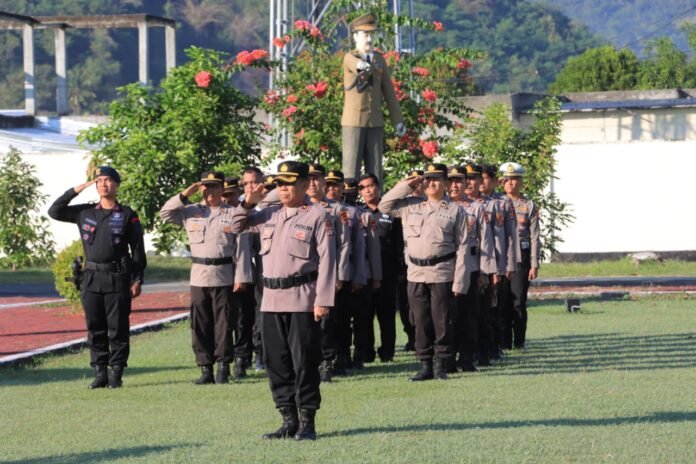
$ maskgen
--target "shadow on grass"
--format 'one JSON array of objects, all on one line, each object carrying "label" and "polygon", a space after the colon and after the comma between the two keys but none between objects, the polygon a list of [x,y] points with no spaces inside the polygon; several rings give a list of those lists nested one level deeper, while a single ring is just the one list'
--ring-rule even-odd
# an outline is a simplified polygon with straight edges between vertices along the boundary
[{"label": "shadow on grass", "polygon": [[578,418],[539,419],[535,420],[490,422],[476,423],[441,423],[421,424],[387,427],[365,427],[338,431],[321,434],[321,438],[341,437],[366,434],[383,433],[421,432],[438,431],[455,431],[485,429],[511,429],[529,427],[594,427],[623,425],[646,424],[651,423],[662,424],[682,422],[696,422],[696,412],[667,411],[669,412],[659,412],[645,416],[636,416],[605,418],[584,419]]},{"label": "shadow on grass", "polygon": [[486,374],[503,376],[514,375],[531,375],[561,373],[594,372],[605,370],[645,370],[687,368],[696,368],[696,333],[689,333],[637,336],[614,333],[567,335],[531,340],[526,352],[513,356],[508,356],[498,369],[487,370]]},{"label": "shadow on grass", "polygon": [[[33,370],[6,368],[0,370],[0,386],[37,385],[45,383],[63,381],[71,381],[91,379],[94,375],[92,370],[88,368],[41,368]],[[127,367],[124,374],[124,382],[130,377],[138,375],[166,371],[175,371],[192,369],[188,366],[174,366],[140,367]]]},{"label": "shadow on grass", "polygon": [[109,449],[99,451],[69,454],[57,456],[50,456],[12,461],[3,461],[9,464],[48,464],[71,463],[83,463],[106,462],[126,458],[140,458],[155,453],[161,453],[170,451],[177,448],[202,446],[199,444],[180,444],[176,445],[145,446]]}]

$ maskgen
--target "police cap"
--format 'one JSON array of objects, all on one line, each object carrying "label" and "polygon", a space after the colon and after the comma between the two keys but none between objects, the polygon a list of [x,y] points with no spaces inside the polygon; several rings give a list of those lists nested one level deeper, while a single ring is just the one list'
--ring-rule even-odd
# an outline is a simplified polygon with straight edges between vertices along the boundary
[{"label": "police cap", "polygon": [[373,32],[378,29],[377,24],[377,19],[375,15],[371,13],[367,13],[353,20],[349,25],[351,32],[363,31],[368,32]]},{"label": "police cap", "polygon": [[223,185],[225,178],[223,173],[218,171],[206,171],[201,174],[200,178],[200,182],[204,185],[209,184],[216,184]]},{"label": "police cap", "polygon": [[274,179],[273,183],[278,183],[280,182],[290,184],[294,184],[300,179],[306,179],[309,175],[309,167],[306,163],[295,161],[285,161],[280,164],[278,168],[278,172]]},{"label": "police cap", "polygon": [[501,165],[499,172],[504,177],[521,177],[525,174],[525,170],[523,166],[515,162],[506,162]]},{"label": "police cap", "polygon": [[119,173],[113,168],[109,166],[101,166],[96,169],[96,175],[97,177],[101,176],[105,176],[109,177],[114,181],[119,184],[121,183],[121,179]]},{"label": "police cap", "polygon": [[457,178],[465,179],[466,177],[466,170],[464,167],[460,166],[449,166],[447,175],[448,179]]},{"label": "police cap", "polygon": [[329,170],[325,176],[325,180],[327,183],[332,182],[336,183],[340,183],[344,181],[344,175],[341,171],[337,170]]},{"label": "police cap", "polygon": [[426,178],[436,178],[438,177],[447,178],[447,174],[448,170],[446,165],[439,163],[432,163],[427,165],[423,175]]}]

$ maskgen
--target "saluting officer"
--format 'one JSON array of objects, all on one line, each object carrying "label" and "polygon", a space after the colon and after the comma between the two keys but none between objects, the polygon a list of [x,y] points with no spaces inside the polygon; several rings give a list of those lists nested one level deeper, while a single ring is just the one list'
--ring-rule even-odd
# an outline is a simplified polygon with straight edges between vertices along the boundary
[{"label": "saluting officer", "polygon": [[308,165],[288,160],[279,165],[279,172],[275,179],[281,204],[274,204],[259,211],[253,210],[262,197],[262,186],[245,188],[245,201],[235,209],[233,231],[240,232],[246,228],[256,228],[261,234],[264,275],[264,296],[261,309],[263,350],[265,363],[273,398],[283,420],[282,426],[275,432],[264,435],[266,439],[288,438],[293,437],[297,440],[312,440],[316,438],[315,414],[321,403],[319,367],[322,358],[320,320],[327,316],[334,303],[336,274],[336,253],[332,220],[320,205],[313,205],[306,196],[308,185]]},{"label": "saluting officer", "polygon": [[519,163],[508,162],[501,165],[500,172],[503,178],[503,184],[505,192],[512,202],[517,220],[516,238],[517,244],[518,268],[512,275],[509,283],[512,302],[508,307],[508,314],[505,337],[505,344],[511,342],[516,349],[524,349],[526,337],[527,317],[527,297],[530,281],[537,278],[540,261],[540,237],[539,212],[533,202],[521,194],[525,170]]},{"label": "saluting officer", "polygon": [[[380,211],[402,218],[408,253],[408,299],[414,318],[416,331],[415,344],[417,358],[421,361],[421,370],[409,380],[418,381],[435,378],[443,380],[447,378],[447,364],[454,351],[453,341],[454,319],[453,295],[467,294],[469,284],[469,273],[465,263],[467,247],[466,211],[446,197],[447,168],[444,164],[435,163],[428,165],[423,178],[419,176],[409,181],[402,181],[384,195],[379,204]],[[415,188],[421,182],[425,183],[425,200],[411,196]]]},{"label": "saluting officer", "polygon": [[[237,317],[237,313],[232,294],[235,277],[235,264],[238,260],[237,236],[232,232],[232,208],[222,202],[224,176],[222,172],[202,172],[200,180],[168,200],[159,211],[162,220],[185,228],[190,246],[192,263],[190,280],[192,345],[197,364],[201,369],[201,377],[194,382],[199,385],[215,383],[224,384],[229,381],[229,366],[234,354],[232,333]],[[202,201],[196,204],[189,204],[188,197],[199,191],[202,195]],[[213,363],[218,363],[217,373],[213,375]],[[242,273],[242,265],[236,270]]]},{"label": "saluting officer", "polygon": [[[88,333],[87,343],[90,349],[91,365],[95,371],[95,378],[88,388],[118,388],[122,386],[122,375],[129,356],[129,317],[132,299],[140,296],[146,262],[142,228],[137,214],[129,207],[118,203],[116,196],[121,179],[117,171],[109,166],[98,167],[94,180],[68,190],[52,204],[48,211],[49,216],[55,220],[78,224],[86,260],[82,285],[81,302],[84,310]],[[100,198],[98,204],[69,205],[70,201],[88,187],[95,184]],[[112,367],[107,373],[107,365]]]}]

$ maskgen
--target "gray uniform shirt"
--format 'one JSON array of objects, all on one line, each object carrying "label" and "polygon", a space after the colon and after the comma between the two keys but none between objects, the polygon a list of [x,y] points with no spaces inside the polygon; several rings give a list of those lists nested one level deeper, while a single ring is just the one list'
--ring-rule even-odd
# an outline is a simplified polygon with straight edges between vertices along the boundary
[{"label": "gray uniform shirt", "polygon": [[540,238],[539,213],[536,207],[531,200],[520,196],[518,199],[512,199],[513,206],[517,221],[517,231],[518,251],[518,264],[521,260],[522,250],[530,250],[531,262],[531,267],[535,268],[539,268],[540,254]]},{"label": "gray uniform shirt", "polygon": [[[216,208],[211,208],[204,204],[185,204],[178,193],[165,203],[160,211],[160,216],[163,221],[184,227],[187,234],[192,256],[200,258],[216,258],[233,257],[235,263],[241,263],[245,260],[240,258],[241,247],[237,247],[237,236],[232,230],[232,208],[223,204]],[[229,285],[233,285],[235,279],[243,279],[243,274],[251,272],[242,265],[236,267],[233,263],[220,265],[209,265],[193,263],[191,268],[190,285],[200,287],[217,287]],[[235,276],[235,267],[239,274]]]},{"label": "gray uniform shirt", "polygon": [[504,252],[506,271],[513,272],[517,269],[518,256],[517,252],[518,248],[516,228],[517,224],[515,212],[510,198],[503,194],[494,191],[492,197],[497,206],[495,221],[495,226],[498,232],[495,237],[502,237],[504,241],[501,247]]},{"label": "gray uniform shirt", "polygon": [[447,198],[438,202],[434,202],[411,196],[413,190],[406,181],[402,181],[384,195],[379,204],[380,211],[402,220],[408,255],[420,259],[428,259],[456,253],[456,258],[431,266],[419,266],[408,260],[408,280],[412,282],[433,283],[453,282],[452,292],[466,294],[469,287],[470,271],[467,266],[466,257],[469,241],[466,224],[467,215],[464,209]]},{"label": "gray uniform shirt", "polygon": [[242,203],[234,210],[232,230],[238,233],[244,230],[254,230],[260,233],[261,243],[261,254],[265,278],[285,278],[317,271],[319,276],[316,281],[285,289],[264,288],[261,312],[312,312],[314,306],[333,307],[334,303],[336,275],[336,251],[333,227],[333,221],[321,206],[312,204],[307,200],[306,204],[298,208],[289,208],[276,204],[259,211],[246,209]]}]

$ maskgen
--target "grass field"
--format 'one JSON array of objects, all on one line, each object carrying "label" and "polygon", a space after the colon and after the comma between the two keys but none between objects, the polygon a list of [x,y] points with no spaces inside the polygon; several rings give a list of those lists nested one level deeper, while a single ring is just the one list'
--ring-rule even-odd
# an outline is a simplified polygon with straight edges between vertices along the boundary
[{"label": "grass field", "polygon": [[0,461],[33,463],[152,462],[190,463],[229,462],[327,463],[576,462],[684,463],[696,461],[696,328],[696,300],[671,298],[636,301],[586,302],[580,314],[568,314],[559,302],[535,302],[530,312],[528,351],[511,353],[504,362],[475,374],[456,374],[445,382],[409,383],[406,379],[416,366],[411,355],[399,354],[395,363],[370,365],[363,373],[322,385],[323,403],[317,417],[319,440],[313,443],[263,442],[259,436],[278,427],[279,417],[274,409],[265,377],[255,374],[240,384],[197,387],[190,382],[198,373],[194,366],[187,323],[176,324],[163,331],[135,336],[123,390],[87,391],[90,375],[87,352],[42,359],[39,365],[16,370],[0,369]]}]

